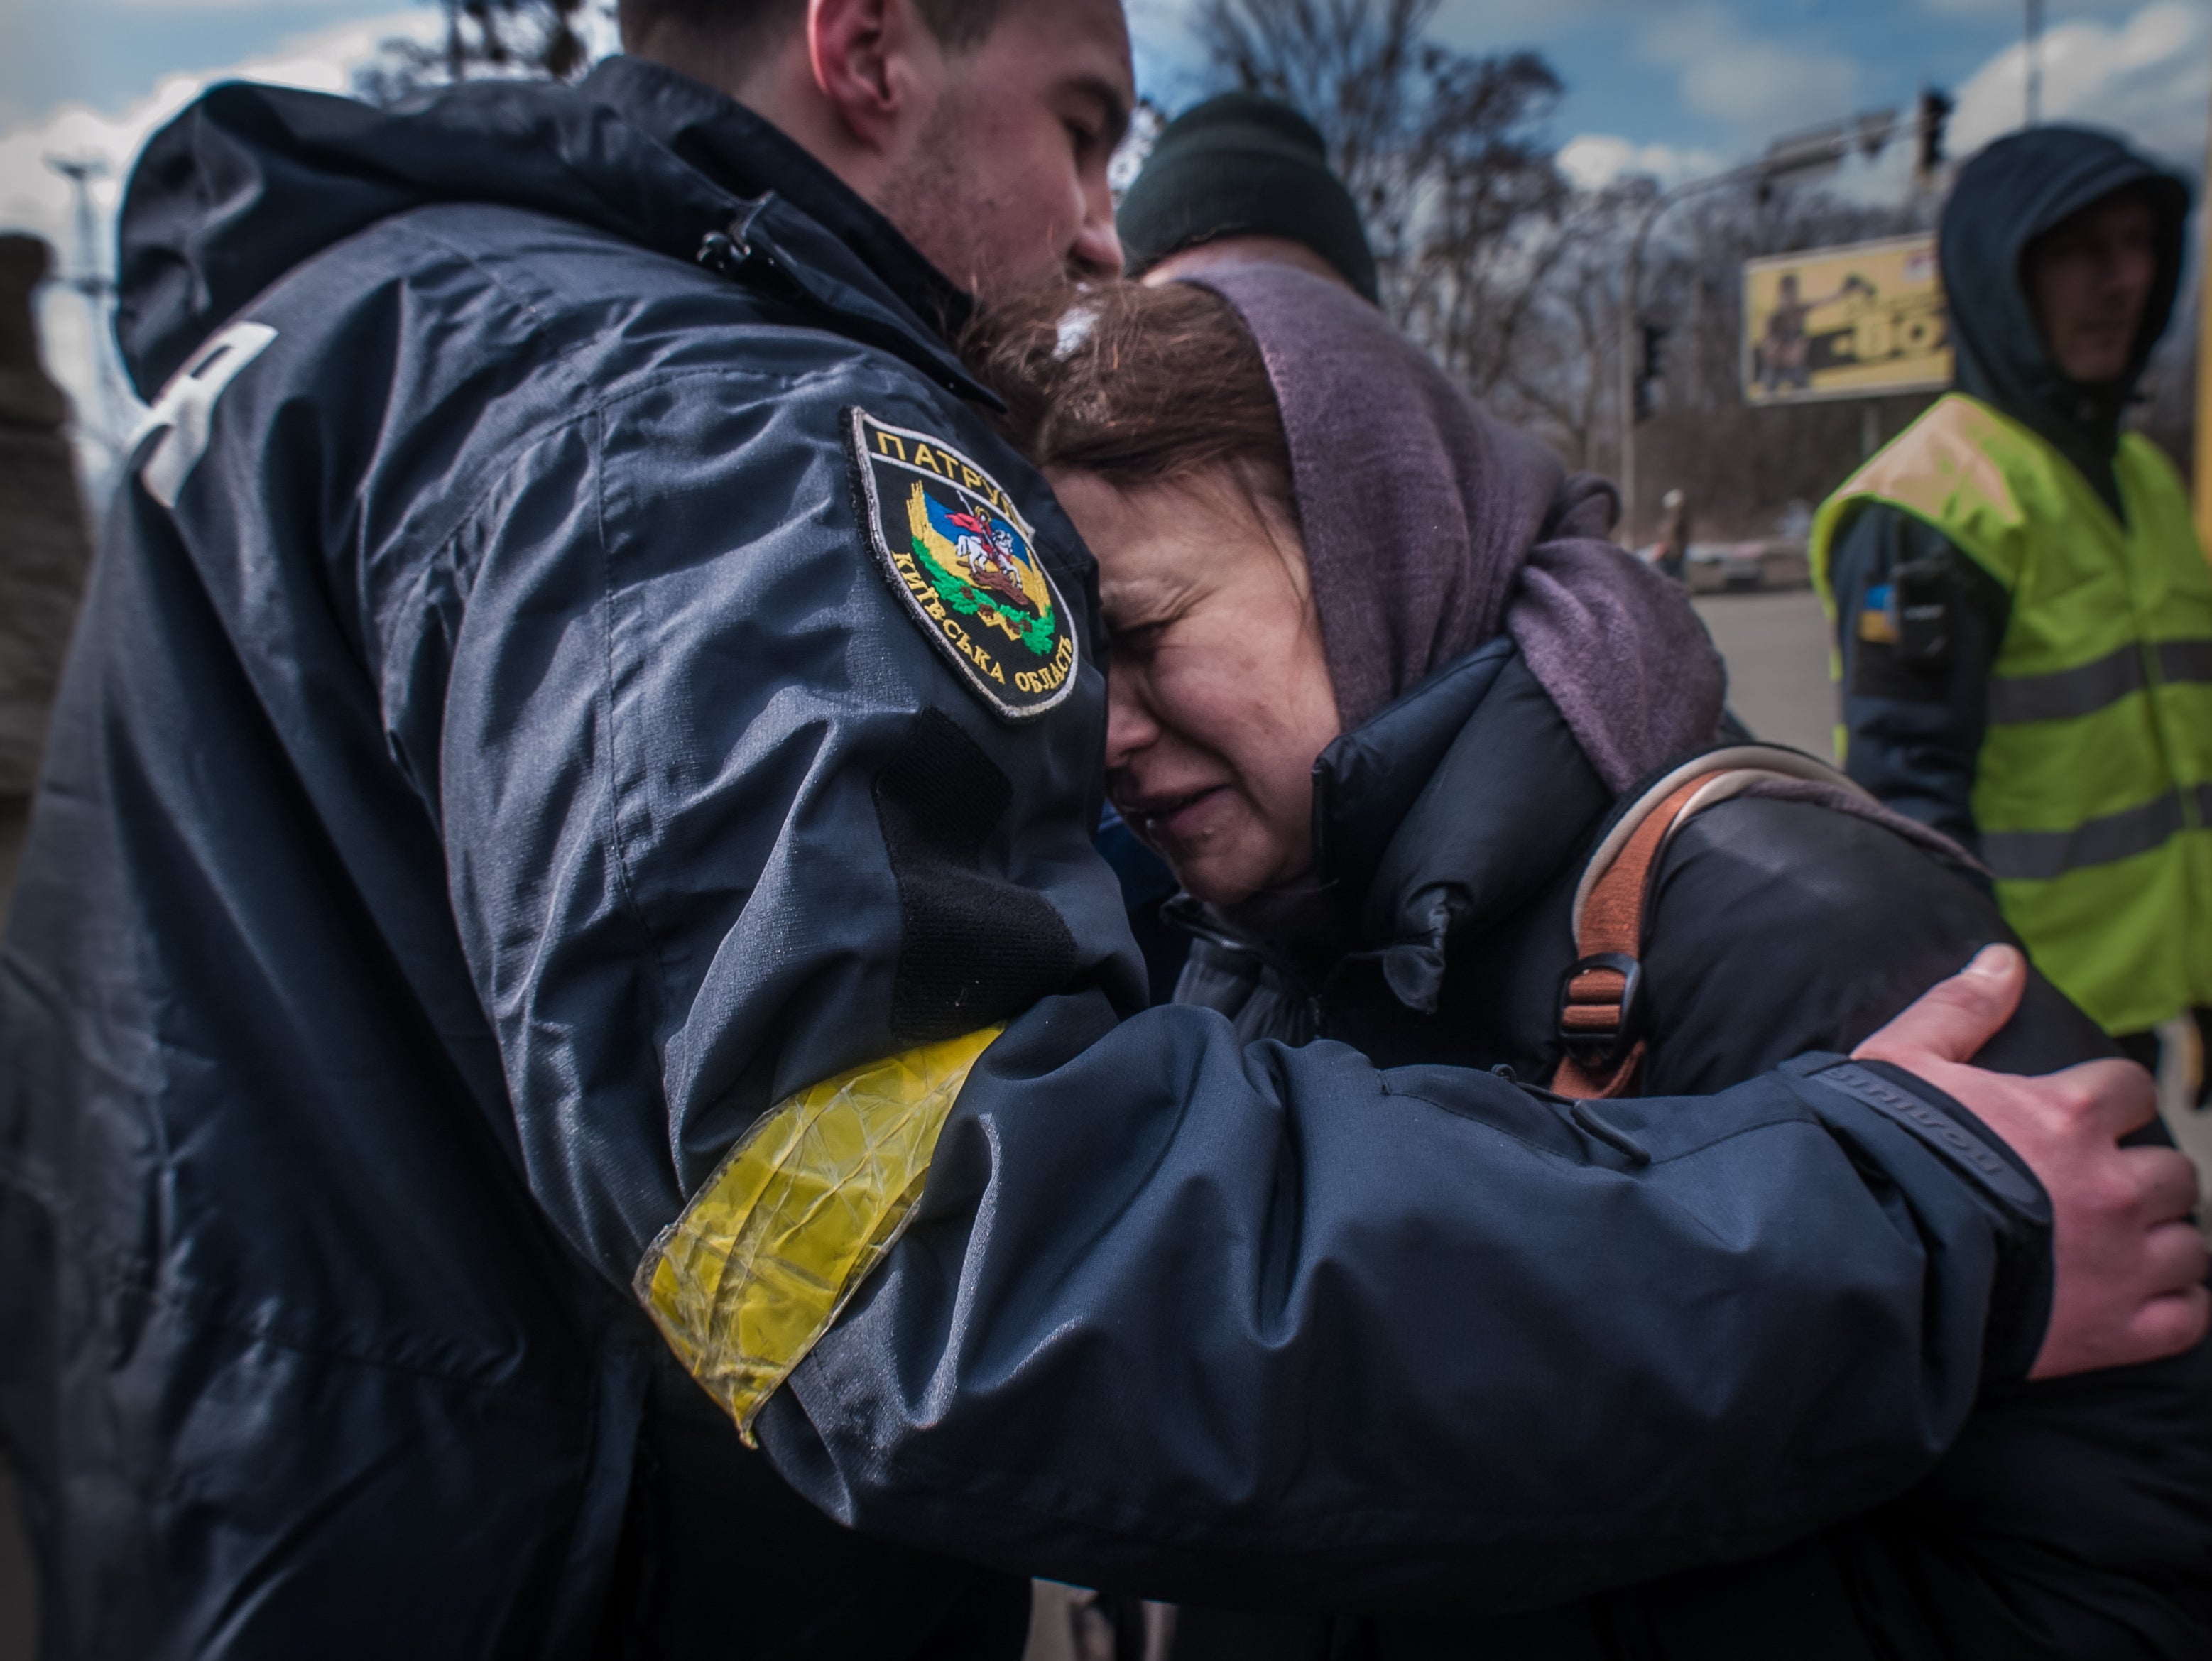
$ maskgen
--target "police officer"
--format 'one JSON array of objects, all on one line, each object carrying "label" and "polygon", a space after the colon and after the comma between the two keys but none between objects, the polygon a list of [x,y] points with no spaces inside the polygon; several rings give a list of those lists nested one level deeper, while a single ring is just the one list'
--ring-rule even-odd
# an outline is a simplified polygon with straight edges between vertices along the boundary
[{"label": "police officer", "polygon": [[2186,1161],[2114,1140],[2149,1112],[2148,1080],[2117,1062],[2044,1081],[1956,1066],[2012,1007],[2017,958],[1936,989],[1853,1064],[1820,1056],[1711,1099],[1569,1106],[1484,1074],[1376,1071],[1341,1046],[1242,1050],[1217,1016],[1147,1011],[1114,878],[1093,851],[1104,703],[1088,558],[1046,490],[992,435],[991,399],[945,345],[980,294],[1116,262],[1104,170],[1132,94],[1127,40],[1115,0],[627,0],[623,57],[577,88],[481,84],[393,111],[246,85],[216,88],[149,144],[124,209],[120,340],[157,413],[115,501],[37,806],[0,996],[0,1401],[27,1484],[55,1655],[1013,1655],[1031,1572],[1172,1597],[1531,1604],[1796,1537],[1910,1485],[1992,1383],[2172,1352],[2205,1324]]},{"label": "police officer", "polygon": [[1957,365],[1957,386],[1849,481],[1818,516],[1810,552],[1838,631],[1846,770],[1893,806],[1966,842],[1990,867],[2002,910],[2045,973],[2139,1059],[2155,1064],[2155,1025],[2212,998],[2212,581],[2176,472],[2150,441],[2120,430],[2120,417],[2172,312],[2183,265],[2186,187],[2106,134],[2051,125],[1994,143],[1962,169],[1942,223],[1941,254]]}]

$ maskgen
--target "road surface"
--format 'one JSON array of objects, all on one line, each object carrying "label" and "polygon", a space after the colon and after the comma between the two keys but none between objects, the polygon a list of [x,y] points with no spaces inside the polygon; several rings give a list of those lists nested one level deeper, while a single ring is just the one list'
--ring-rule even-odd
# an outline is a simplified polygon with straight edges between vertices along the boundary
[{"label": "road surface", "polygon": [[1832,760],[1833,694],[1827,672],[1826,625],[1816,595],[1808,589],[1701,595],[1693,602],[1728,664],[1729,707],[1758,737]]}]

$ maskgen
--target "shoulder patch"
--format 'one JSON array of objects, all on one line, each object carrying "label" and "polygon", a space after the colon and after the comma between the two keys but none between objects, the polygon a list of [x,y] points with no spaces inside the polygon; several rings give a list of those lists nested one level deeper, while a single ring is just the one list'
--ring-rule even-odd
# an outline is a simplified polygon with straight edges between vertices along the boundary
[{"label": "shoulder patch", "polygon": [[1059,705],[1072,690],[1079,662],[1079,643],[1067,610],[1034,545],[1031,531],[1006,492],[970,458],[928,434],[886,425],[855,406],[847,413],[861,514],[884,575],[920,627],[995,714],[1010,720],[1026,720]]}]

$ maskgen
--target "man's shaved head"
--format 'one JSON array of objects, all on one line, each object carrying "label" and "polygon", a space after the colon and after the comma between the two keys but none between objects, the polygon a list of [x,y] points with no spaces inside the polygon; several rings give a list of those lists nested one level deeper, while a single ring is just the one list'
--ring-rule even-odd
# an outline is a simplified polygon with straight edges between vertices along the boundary
[{"label": "man's shaved head", "polygon": [[[714,43],[726,53],[763,51],[785,32],[797,27],[806,15],[806,0],[619,0],[618,15],[622,42],[626,52],[646,52],[656,33]],[[938,40],[950,51],[961,51],[978,44],[988,36],[1011,0],[916,0],[916,9]]]}]

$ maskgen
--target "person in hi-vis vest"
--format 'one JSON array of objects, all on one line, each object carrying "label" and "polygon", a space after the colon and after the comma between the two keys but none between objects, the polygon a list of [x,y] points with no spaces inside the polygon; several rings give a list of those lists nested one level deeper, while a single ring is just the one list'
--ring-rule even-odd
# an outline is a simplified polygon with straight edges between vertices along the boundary
[{"label": "person in hi-vis vest", "polygon": [[2204,1029],[2212,992],[2212,581],[2177,472],[2154,444],[2121,429],[2121,416],[2172,311],[2180,277],[2188,193],[2183,183],[2100,131],[2051,125],[1992,143],[1963,167],[1943,218],[1939,245],[1957,365],[1956,386],[1849,480],[1817,516],[1810,554],[1835,630],[1845,770],[1893,807],[1953,834],[1987,864],[2002,910],[2046,974],[2141,1061],[2155,1062],[2157,1024],[2190,1010]]}]

